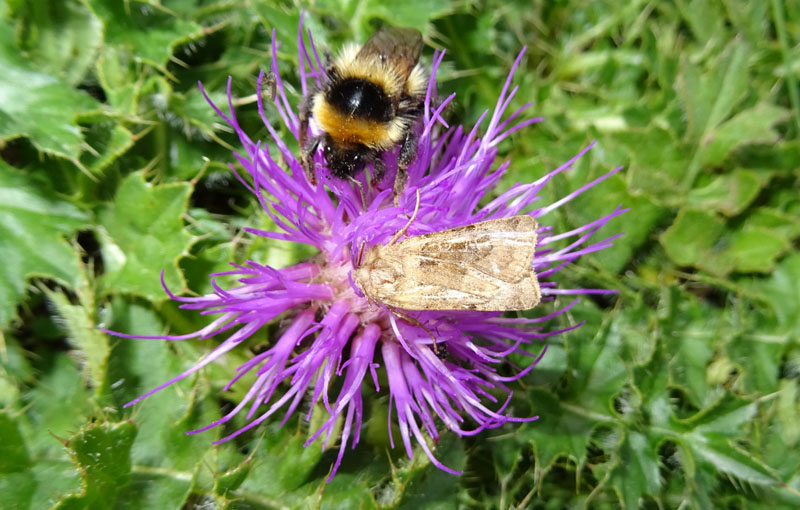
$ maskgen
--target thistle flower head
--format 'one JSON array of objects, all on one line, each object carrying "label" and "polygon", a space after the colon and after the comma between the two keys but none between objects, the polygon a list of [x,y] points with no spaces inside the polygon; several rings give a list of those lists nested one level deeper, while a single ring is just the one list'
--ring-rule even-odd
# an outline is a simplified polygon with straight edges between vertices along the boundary
[{"label": "thistle flower head", "polygon": [[[278,414],[286,421],[303,402],[311,401],[310,412],[325,412],[320,429],[313,431],[308,441],[339,441],[339,453],[330,475],[334,476],[346,447],[356,447],[363,419],[362,391],[385,392],[390,395],[390,422],[397,422],[403,447],[411,458],[415,442],[438,468],[457,473],[438,461],[429,443],[446,429],[465,436],[512,421],[535,420],[507,413],[512,392],[507,383],[528,373],[545,352],[530,353],[527,345],[577,327],[545,332],[541,324],[573,307],[578,298],[557,311],[537,318],[508,318],[500,312],[446,311],[415,312],[413,322],[385,307],[371,305],[351,280],[361,247],[385,243],[407,223],[419,199],[419,212],[407,230],[410,236],[526,213],[539,219],[620,170],[614,170],[551,204],[541,204],[539,193],[555,175],[568,170],[592,145],[534,182],[516,184],[505,190],[495,189],[511,162],[497,163],[499,143],[517,131],[543,119],[520,120],[528,105],[511,112],[508,108],[518,91],[511,81],[525,50],[515,60],[493,111],[485,113],[474,127],[449,126],[440,114],[455,96],[437,99],[435,77],[445,52],[435,52],[423,112],[419,123],[417,156],[409,168],[407,185],[394,206],[392,184],[397,167],[397,151],[383,155],[387,172],[382,182],[367,182],[367,173],[357,176],[362,185],[330,177],[320,154],[315,157],[320,183],[309,184],[298,158],[267,119],[262,98],[263,73],[258,82],[258,109],[270,136],[266,142],[252,140],[237,123],[228,80],[228,109],[209,103],[238,136],[244,150],[234,155],[245,174],[231,167],[243,185],[251,191],[280,230],[275,232],[246,228],[253,235],[311,245],[319,251],[316,257],[279,270],[250,259],[212,277],[235,274],[239,284],[199,297],[182,297],[167,293],[185,309],[217,314],[216,321],[190,335],[158,337],[171,340],[219,336],[221,343],[187,371],[131,402],[135,403],[192,374],[225,355],[270,322],[280,318],[282,327],[268,348],[242,365],[224,389],[239,383],[245,374],[255,373],[255,380],[243,399],[227,415],[192,434],[224,424],[240,413],[246,413],[247,425],[220,440],[224,442]],[[552,279],[562,268],[584,254],[607,248],[617,236],[594,241],[596,231],[625,210],[618,208],[606,216],[567,232],[554,233],[550,227],[541,227],[533,265],[540,282],[543,302],[560,295],[613,292],[589,289],[559,289]],[[310,34],[305,41],[302,24],[298,31],[300,84],[304,95],[328,79]],[[273,31],[272,72],[277,81],[274,106],[288,131],[298,139],[300,123],[279,72]],[[504,377],[499,369],[512,353],[532,358],[526,367]],[[388,388],[378,387],[378,369],[385,372]],[[442,358],[434,351],[433,340],[449,354]]]}]

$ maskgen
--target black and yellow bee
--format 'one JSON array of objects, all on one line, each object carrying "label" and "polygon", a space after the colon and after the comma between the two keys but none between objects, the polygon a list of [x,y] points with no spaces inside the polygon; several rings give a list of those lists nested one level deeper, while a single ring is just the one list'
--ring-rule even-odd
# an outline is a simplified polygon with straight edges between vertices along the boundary
[{"label": "black and yellow bee", "polygon": [[[399,146],[397,175],[394,186],[395,196],[404,188],[407,169],[416,156],[417,142],[413,127],[423,110],[427,81],[426,74],[418,62],[423,46],[422,35],[418,30],[410,28],[386,27],[373,34],[363,46],[347,46],[326,68],[327,80],[320,89],[310,93],[302,105],[300,115],[300,142],[303,153],[302,164],[311,182],[317,182],[312,157],[321,146],[328,169],[333,176],[350,180],[369,163],[375,164],[375,180],[381,180],[384,170],[382,153]],[[308,140],[308,125],[312,116],[323,133]]]}]

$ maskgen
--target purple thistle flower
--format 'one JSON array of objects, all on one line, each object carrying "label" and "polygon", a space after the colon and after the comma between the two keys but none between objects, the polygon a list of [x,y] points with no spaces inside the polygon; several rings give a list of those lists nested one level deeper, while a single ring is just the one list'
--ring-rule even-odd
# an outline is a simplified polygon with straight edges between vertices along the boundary
[{"label": "purple thistle flower", "polygon": [[[218,442],[225,442],[281,412],[285,423],[304,399],[312,401],[307,419],[321,401],[328,417],[306,444],[321,438],[328,445],[341,419],[340,448],[330,478],[336,473],[346,447],[358,444],[363,416],[361,388],[368,373],[379,393],[377,369],[382,362],[390,396],[389,433],[393,413],[408,457],[413,457],[413,441],[421,447],[434,465],[448,472],[458,474],[437,460],[427,440],[438,438],[442,427],[464,437],[512,421],[530,421],[538,417],[514,417],[505,412],[513,393],[507,383],[528,374],[545,352],[534,356],[524,346],[582,325],[545,333],[540,325],[572,308],[579,299],[550,314],[535,319],[503,317],[502,312],[445,311],[415,312],[416,326],[383,307],[370,307],[350,277],[361,247],[387,242],[408,220],[420,195],[419,212],[407,235],[417,235],[524,213],[540,218],[619,171],[615,169],[549,205],[531,208],[539,199],[539,191],[592,147],[588,145],[569,161],[534,182],[514,185],[480,208],[479,203],[492,192],[511,162],[506,161],[493,170],[499,143],[518,130],[543,119],[517,120],[530,103],[508,115],[507,109],[518,89],[510,84],[525,50],[515,60],[491,116],[487,110],[472,129],[449,126],[439,115],[455,95],[438,102],[434,78],[445,53],[435,52],[419,135],[417,156],[408,170],[408,182],[397,207],[393,205],[392,186],[398,152],[385,154],[386,175],[381,183],[367,183],[365,174],[360,177],[367,202],[353,183],[329,177],[322,156],[315,157],[321,183],[313,187],[306,178],[297,155],[288,148],[264,114],[260,75],[257,107],[271,138],[269,143],[253,142],[237,123],[228,80],[228,113],[222,111],[207,98],[212,107],[236,132],[245,150],[235,156],[250,178],[235,174],[252,193],[282,232],[245,229],[254,235],[311,245],[320,252],[311,259],[280,270],[250,260],[216,276],[236,275],[239,284],[227,290],[214,285],[215,292],[201,297],[180,297],[166,291],[182,308],[220,315],[213,323],[189,335],[148,337],[112,333],[123,337],[181,340],[229,334],[225,340],[188,370],[127,404],[132,405],[204,368],[278,317],[287,325],[271,347],[240,366],[225,391],[252,370],[257,377],[242,401],[223,417],[192,434],[226,423],[240,412],[246,413],[248,424]],[[559,235],[542,226],[533,264],[540,281],[543,302],[558,295],[611,293],[616,291],[589,289],[559,289],[548,279],[579,256],[609,247],[619,235],[593,242],[595,231],[626,210],[619,207],[604,217]],[[302,93],[307,94],[311,84],[319,86],[327,79],[309,31],[307,46],[300,24],[298,40]],[[277,80],[275,106],[287,129],[298,139],[299,122],[277,68],[275,34],[273,30],[272,71]],[[511,353],[531,357],[528,367],[507,378],[497,371]],[[430,330],[439,346],[445,346],[451,360],[436,356]],[[477,129],[488,114],[490,118],[482,136]],[[556,249],[553,244],[569,240],[566,246]]]}]

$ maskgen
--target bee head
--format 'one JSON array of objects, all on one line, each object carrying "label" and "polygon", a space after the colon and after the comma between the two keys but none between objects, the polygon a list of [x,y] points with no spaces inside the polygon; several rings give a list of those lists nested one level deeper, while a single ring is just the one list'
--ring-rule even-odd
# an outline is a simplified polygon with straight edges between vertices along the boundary
[{"label": "bee head", "polygon": [[343,178],[352,177],[361,170],[368,161],[369,149],[361,145],[349,146],[343,146],[326,137],[323,143],[323,154],[329,170],[332,175],[338,178]]}]

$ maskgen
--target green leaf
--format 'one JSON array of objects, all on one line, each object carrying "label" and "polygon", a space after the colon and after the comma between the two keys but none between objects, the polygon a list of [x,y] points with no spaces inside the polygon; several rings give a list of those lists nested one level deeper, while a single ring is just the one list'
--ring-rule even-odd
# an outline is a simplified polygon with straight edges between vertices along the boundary
[{"label": "green leaf", "polygon": [[762,279],[752,279],[741,283],[743,287],[749,289],[754,297],[766,303],[770,308],[778,324],[778,332],[795,336],[800,335],[800,316],[797,312],[800,308],[800,277],[800,256],[796,253],[791,253],[776,266],[772,274]]},{"label": "green leaf", "polygon": [[733,233],[731,237],[730,246],[718,256],[722,258],[731,258],[734,270],[742,272],[751,272],[770,273],[774,268],[775,259],[790,247],[789,242],[781,236],[766,230],[747,229]]},{"label": "green leaf", "polygon": [[769,23],[768,19],[769,17],[770,6],[768,2],[750,2],[746,0],[727,0],[721,3],[725,5],[727,14],[735,26],[735,31],[744,35],[750,44],[759,44],[768,39]]},{"label": "green leaf", "polygon": [[683,102],[687,118],[689,139],[697,141],[706,140],[713,130],[729,117],[734,108],[747,91],[747,63],[750,52],[748,46],[742,41],[737,39],[730,42],[709,71],[705,73],[685,56],[681,63],[681,69],[678,79],[678,93]]},{"label": "green leaf", "polygon": [[727,397],[718,401],[686,420],[681,420],[681,424],[691,428],[697,433],[704,434],[714,434],[720,436],[735,436],[747,422],[751,420],[756,411],[756,407],[753,403],[733,397]]},{"label": "green leaf", "polygon": [[522,439],[531,443],[536,461],[537,469],[543,473],[549,470],[555,461],[561,456],[565,456],[577,464],[582,464],[586,456],[586,448],[589,443],[592,431],[598,421],[570,405],[563,406],[559,398],[551,393],[543,390],[532,389],[528,392],[529,398],[536,413],[540,418],[536,421],[524,425],[515,433]]},{"label": "green leaf", "polygon": [[789,111],[769,103],[759,103],[754,106],[741,112],[714,129],[706,133],[703,143],[703,158],[702,163],[706,165],[720,165],[732,150],[743,145],[760,143],[771,144],[778,141],[779,135],[771,126],[789,116]]},{"label": "green leaf", "polygon": [[798,384],[796,380],[784,380],[781,381],[781,385],[776,406],[777,417],[781,424],[781,434],[783,442],[787,447],[794,447],[800,439],[800,410],[796,404],[798,397]]},{"label": "green leaf", "polygon": [[686,198],[686,203],[689,207],[706,211],[716,211],[728,216],[734,216],[745,210],[752,202],[761,190],[762,182],[753,171],[737,169],[730,173],[719,176],[702,188],[696,188],[691,191]]},{"label": "green leaf", "polygon": [[[780,358],[784,346],[771,340],[776,337],[764,331],[753,331],[737,336],[727,347],[728,356],[736,363],[734,371],[724,375],[728,380],[731,373],[738,375],[741,371],[741,387],[745,393],[757,392],[765,394],[769,394],[778,390],[779,380],[781,370],[774,360]],[[761,323],[761,327],[767,326]]]},{"label": "green leaf", "polygon": [[[256,494],[268,500],[279,501],[284,505],[291,507],[323,488],[324,481],[308,483],[311,475],[317,464],[321,463],[319,477],[326,476],[336,453],[332,450],[333,456],[329,456],[321,464],[322,454],[321,442],[317,441],[307,447],[303,446],[305,438],[293,430],[275,421],[264,425],[259,435],[258,448],[253,455],[253,467],[250,475],[235,494],[241,496]],[[345,498],[352,497],[358,498],[362,490],[349,478],[352,492],[343,494]],[[347,471],[341,471],[343,481],[347,478]],[[342,490],[342,481],[337,481],[337,487]],[[290,464],[285,459],[293,459]],[[339,480],[339,475],[334,480]]]},{"label": "green leaf", "polygon": [[[190,144],[210,138],[214,133],[220,118],[210,106],[198,87],[192,87],[185,93],[170,93],[169,102],[165,109],[171,117],[171,124],[182,132],[187,138]],[[224,96],[212,97],[216,104],[223,104],[228,101]],[[202,165],[202,154],[195,161],[195,174]]]},{"label": "green leaf", "polygon": [[678,76],[678,94],[682,101],[687,120],[687,142],[697,147],[683,180],[681,188],[684,192],[690,189],[702,167],[702,142],[708,139],[716,128],[729,117],[738,103],[742,100],[748,89],[748,71],[747,67],[750,51],[749,47],[740,39],[733,39],[717,59],[711,69],[704,73],[685,56],[681,63],[681,71]]},{"label": "green leaf", "polygon": [[641,192],[652,198],[661,204],[672,204],[681,203],[684,197],[674,191],[684,177],[689,163],[686,152],[672,133],[666,130],[655,127],[647,127],[649,129],[618,133],[614,135],[613,140],[624,145],[629,150],[630,165],[625,171],[632,192]]},{"label": "green leaf", "polygon": [[200,295],[214,292],[212,280],[226,288],[228,284],[234,284],[235,277],[219,276],[212,279],[209,274],[231,270],[230,262],[234,262],[234,256],[235,252],[233,243],[225,242],[202,251],[194,256],[186,258],[181,261],[181,267],[184,271],[186,277],[189,281],[189,287]]},{"label": "green leaf", "polygon": [[104,47],[96,63],[97,78],[107,97],[107,101],[122,115],[133,117],[138,113],[139,97],[142,85],[141,80],[137,78],[135,72],[129,68],[128,55],[123,49],[116,47]]},{"label": "green leaf", "polygon": [[205,33],[202,27],[195,22],[185,19],[161,3],[134,1],[122,3],[115,0],[88,0],[88,5],[99,19],[103,20],[106,46],[123,48],[131,52],[134,59],[163,69],[177,45],[202,37]]},{"label": "green leaf", "polygon": [[27,450],[25,442],[15,421],[10,417],[6,411],[0,411],[0,435],[3,439],[0,443],[0,475],[20,472],[25,470],[30,467],[32,462]]},{"label": "green leaf", "polygon": [[18,27],[17,32],[21,47],[32,64],[45,72],[62,78],[70,85],[74,86],[81,82],[93,63],[97,50],[102,44],[102,24],[81,2],[73,0],[11,0],[10,4],[12,15],[17,18]]},{"label": "green leaf", "polygon": [[673,223],[660,237],[660,241],[668,255],[676,264],[683,266],[693,265],[708,257],[716,248],[717,241],[724,232],[724,223],[712,215],[703,211],[696,210],[682,209]]},{"label": "green leaf", "polygon": [[[186,435],[189,431],[201,427],[218,418],[218,409],[204,400],[209,388],[204,380],[198,381],[190,378],[156,393],[135,406],[134,418],[142,433],[134,446],[134,459],[138,462],[158,465],[164,462],[173,463],[183,469],[191,469],[218,436],[219,430],[210,431],[205,434]],[[119,406],[123,406],[135,398],[172,379],[193,365],[203,356],[205,350],[193,346],[188,342],[171,343],[155,340],[122,339],[116,342],[110,361],[110,370],[126,382],[116,389],[115,398]],[[155,336],[163,333],[161,323],[152,311],[139,305],[117,300],[113,303],[113,321],[111,330],[146,336]]]},{"label": "green leaf", "polygon": [[219,496],[226,496],[239,488],[249,475],[252,468],[252,456],[224,472],[218,474],[214,479],[214,492]]},{"label": "green leaf", "polygon": [[661,477],[659,470],[657,443],[643,434],[631,431],[626,436],[622,442],[615,456],[615,465],[611,474],[610,482],[618,494],[625,509],[633,509],[640,508],[640,499],[645,495],[657,494],[661,487]]},{"label": "green leaf", "polygon": [[0,411],[0,435],[3,439],[0,443],[0,491],[3,495],[3,503],[6,508],[32,509],[31,504],[35,490],[36,482],[30,475],[29,469],[34,465],[28,453],[24,439],[15,420],[4,411]]},{"label": "green leaf", "polygon": [[74,287],[76,283],[76,275],[80,274],[77,256],[66,240],[78,230],[86,225],[87,215],[71,204],[60,199],[53,191],[30,176],[22,173],[0,161],[0,258],[3,262],[0,274],[0,326],[5,327],[15,314],[15,308],[23,296],[27,279],[34,276],[50,278]]},{"label": "green leaf", "polygon": [[686,448],[683,452],[683,461],[687,476],[693,477],[697,473],[705,471],[710,474],[721,472],[745,482],[759,485],[774,486],[780,483],[776,473],[771,469],[756,455],[744,451],[733,444],[732,439],[751,427],[753,417],[757,409],[755,404],[734,397],[725,397],[686,420],[674,420],[670,428],[677,432],[680,438],[678,442]]},{"label": "green leaf", "polygon": [[[64,449],[64,444],[60,437],[67,437],[84,423],[92,409],[90,396],[83,386],[80,374],[74,363],[62,355],[45,364],[47,373],[42,374],[36,386],[24,395],[25,413],[13,418],[15,426],[23,437],[16,438],[14,432],[7,429],[3,431],[4,444],[8,448],[24,448],[31,461],[28,467],[7,476],[0,475],[0,485],[4,499],[4,507],[26,509],[52,508],[63,495],[75,490],[81,482]],[[20,458],[8,450],[1,454],[3,459],[16,460],[18,467]],[[49,353],[41,352],[40,356],[49,357]],[[16,502],[9,505],[8,501]]]},{"label": "green leaf", "polygon": [[13,31],[0,25],[0,68],[4,70],[0,75],[0,139],[9,140],[20,137],[28,137],[37,149],[57,156],[75,160],[81,152],[83,139],[75,118],[79,114],[98,107],[98,103],[88,95],[75,90],[62,80],[39,70],[17,51],[12,42]]},{"label": "green leaf", "polygon": [[107,119],[102,118],[91,123],[86,131],[86,143],[93,149],[84,153],[80,159],[82,165],[95,175],[100,175],[104,170],[132,147],[135,141],[134,135],[126,128],[117,124],[110,124]]},{"label": "green leaf", "polygon": [[[140,430],[131,452],[134,471],[131,485],[122,492],[120,507],[132,510],[144,510],[155,507],[181,508],[197,485],[197,473],[206,472],[214,459],[208,456],[215,448],[211,443],[220,437],[221,427],[197,434],[187,434],[219,419],[219,403],[210,398],[208,379],[201,374],[176,383],[154,394],[134,406],[123,410]],[[114,400],[120,408],[135,398],[172,379],[195,364],[205,353],[187,342],[170,343],[156,340],[120,339],[115,342],[109,363],[109,370],[121,383],[114,388]],[[163,333],[163,326],[153,312],[139,304],[116,299],[112,307],[113,322],[110,329],[131,334],[156,336]],[[228,448],[235,448],[231,442]]]},{"label": "green leaf", "polygon": [[34,383],[33,368],[30,362],[26,357],[27,353],[22,347],[17,339],[13,336],[6,334],[0,344],[0,408],[13,409],[24,390],[26,384]]},{"label": "green leaf", "polygon": [[603,326],[589,344],[578,347],[569,345],[568,352],[577,370],[575,377],[570,386],[570,394],[575,398],[575,403],[585,410],[603,415],[612,416],[612,400],[622,389],[628,376],[625,365],[621,362],[620,355],[622,349],[621,332],[616,322]]},{"label": "green leaf", "polygon": [[186,254],[193,241],[182,223],[182,217],[186,211],[188,197],[192,189],[190,184],[171,184],[154,186],[144,182],[142,173],[138,172],[127,177],[119,187],[112,206],[102,210],[99,216],[99,223],[104,228],[100,232],[105,267],[104,288],[109,293],[112,289],[145,296],[152,300],[162,300],[165,295],[158,276],[163,270],[165,284],[174,292],[180,292],[185,286],[177,267],[178,259]]},{"label": "green leaf", "polygon": [[660,236],[660,240],[670,258],[677,264],[683,266],[694,266],[719,276],[724,276],[733,271],[748,272],[768,272],[772,269],[775,259],[789,247],[788,242],[779,235],[763,229],[727,230],[722,221],[712,214],[698,210],[685,209],[680,211],[674,223]]},{"label": "green leaf", "polygon": [[318,498],[320,508],[345,509],[352,508],[356,508],[368,510],[375,510],[379,509],[370,490],[363,481],[352,475],[343,475],[340,480],[338,476],[329,484],[323,488],[318,489],[318,494],[313,497],[308,499],[312,501]]},{"label": "green leaf", "polygon": [[[713,402],[714,396],[707,377],[707,368],[714,355],[715,342],[724,337],[720,334],[721,313],[714,307],[693,297],[687,293],[679,291],[676,287],[672,287],[662,296],[664,312],[659,323],[660,338],[668,364],[670,377],[669,385],[685,391],[687,405],[701,408]],[[683,402],[674,402],[673,406],[678,406]],[[663,392],[667,388],[661,387],[658,391]]]},{"label": "green leaf", "polygon": [[776,258],[789,248],[789,242],[779,235],[763,229],[726,230],[721,220],[711,214],[696,210],[682,210],[673,224],[659,239],[670,257],[677,265],[697,267],[717,276],[724,276],[733,271],[746,272],[771,272]]},{"label": "green leaf", "polygon": [[378,0],[368,0],[360,4],[349,3],[336,0],[325,0],[315,6],[322,11],[335,16],[342,22],[349,24],[355,40],[363,43],[374,30],[374,20],[378,19],[385,23],[400,26],[408,26],[423,29],[430,20],[441,16],[452,10],[452,4],[444,0],[427,1],[423,0],[416,0],[388,5]]},{"label": "green leaf", "polygon": [[94,410],[90,392],[85,388],[81,374],[75,363],[66,356],[57,356],[52,359],[47,372],[42,375],[37,385],[26,397],[29,407],[26,411],[30,428],[26,435],[29,447],[33,455],[40,458],[58,458],[63,450],[63,446],[55,437],[67,437],[83,425]]},{"label": "green leaf", "polygon": [[136,427],[128,421],[115,424],[104,423],[89,425],[70,438],[67,447],[83,481],[82,493],[74,495],[70,495],[62,499],[56,507],[58,509],[101,508],[113,507],[119,491],[130,483],[131,469],[131,448],[137,433]]},{"label": "green leaf", "polygon": [[63,322],[62,326],[66,329],[70,341],[76,346],[83,357],[85,357],[87,377],[98,396],[106,391],[108,382],[106,376],[110,348],[107,335],[100,331],[93,318],[94,308],[94,301],[87,288],[83,287],[84,292],[78,294],[87,301],[74,306],[64,293],[44,290]]},{"label": "green leaf", "polygon": [[694,35],[699,41],[706,45],[712,45],[716,40],[717,44],[726,35],[720,4],[717,2],[706,0],[683,0],[676,2],[679,11]]},{"label": "green leaf", "polygon": [[451,3],[445,0],[435,0],[431,1],[417,0],[389,5],[379,0],[370,0],[366,3],[365,16],[357,20],[362,22],[361,28],[368,30],[368,23],[374,18],[380,18],[385,22],[400,26],[425,27],[429,20],[438,18],[451,11],[453,7]]},{"label": "green leaf", "polygon": [[790,240],[796,239],[800,234],[800,220],[797,216],[786,214],[778,210],[772,209],[765,207],[761,207],[748,216],[748,226],[751,228],[767,230],[785,239]]},{"label": "green leaf", "polygon": [[[268,2],[253,3],[253,9],[262,25],[267,29],[271,37],[271,31],[275,30],[277,40],[281,42],[279,54],[287,55],[289,59],[294,60],[297,50],[297,28],[300,21],[301,13],[298,9],[290,8]],[[320,30],[319,19],[315,16],[306,15],[303,19],[303,26],[314,34],[315,44],[319,47],[326,47],[325,30]],[[317,39],[317,34],[321,34],[323,36]]]},{"label": "green leaf", "polygon": [[[423,452],[418,447],[415,458],[408,469],[396,469],[394,475],[399,482],[394,499],[398,501],[397,508],[411,510],[424,507],[434,509],[458,509],[457,502],[453,497],[459,487],[459,478],[440,470],[431,464]],[[459,437],[450,433],[445,433],[434,451],[435,455],[446,465],[457,470],[464,470],[465,453]]]},{"label": "green leaf", "polygon": [[[613,219],[594,236],[593,240],[597,241],[623,231],[625,236],[612,247],[591,255],[597,265],[614,275],[627,265],[636,249],[648,240],[654,228],[666,211],[644,196],[629,194],[622,176],[616,175],[593,188],[590,194],[579,195],[568,207],[571,225],[586,224],[611,213],[619,206],[629,208],[634,214],[627,213]],[[579,173],[571,181],[578,187],[581,181],[586,182],[587,177]]]},{"label": "green leaf", "polygon": [[[517,480],[516,475],[521,464],[524,464],[527,447],[527,441],[523,441],[520,437],[512,437],[499,435],[500,437],[495,436],[487,439],[486,443],[489,443],[493,472],[488,472],[496,476],[502,491],[509,491],[513,486]],[[485,468],[489,467],[484,464],[481,465]]]},{"label": "green leaf", "polygon": [[713,470],[728,474],[743,481],[757,485],[775,486],[780,483],[768,467],[752,455],[734,446],[726,439],[711,435],[705,436],[698,434],[684,436],[684,440],[690,445],[693,453],[713,466]]}]

